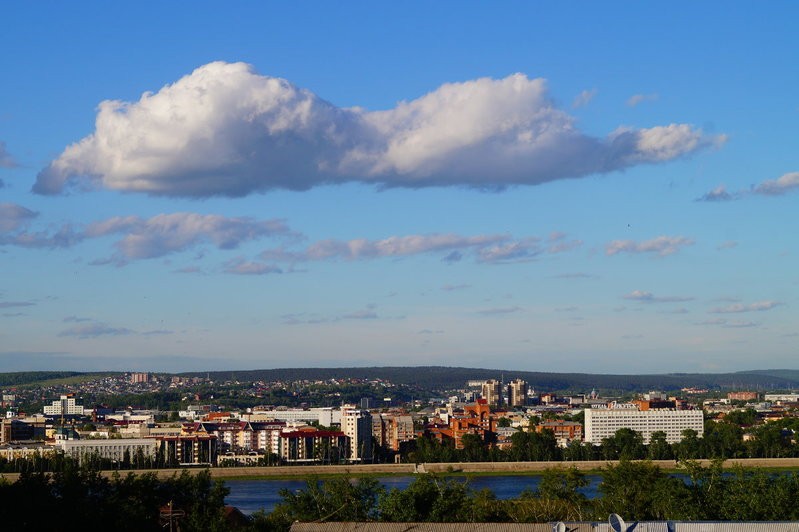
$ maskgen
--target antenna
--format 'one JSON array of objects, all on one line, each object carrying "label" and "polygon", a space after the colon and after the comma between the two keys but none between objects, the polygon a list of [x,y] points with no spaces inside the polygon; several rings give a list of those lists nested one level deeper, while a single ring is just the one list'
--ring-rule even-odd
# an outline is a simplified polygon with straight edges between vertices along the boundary
[{"label": "antenna", "polygon": [[610,513],[608,520],[610,528],[615,532],[627,532],[627,527],[625,522],[619,515],[615,513]]}]

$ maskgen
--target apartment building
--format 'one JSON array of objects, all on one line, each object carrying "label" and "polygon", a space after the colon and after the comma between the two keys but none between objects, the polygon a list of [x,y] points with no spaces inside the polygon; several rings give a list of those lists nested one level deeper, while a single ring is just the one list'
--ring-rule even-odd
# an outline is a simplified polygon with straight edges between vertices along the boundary
[{"label": "apartment building", "polygon": [[47,405],[43,407],[43,413],[47,416],[74,415],[84,415],[84,409],[82,405],[76,403],[76,400],[74,394],[60,395],[60,400],[52,401],[51,405]]},{"label": "apartment building", "polygon": [[372,436],[373,432],[372,417],[368,411],[356,409],[351,407],[343,407],[341,411],[341,427],[342,431],[350,440],[350,450],[349,459],[353,461],[371,461],[373,456],[372,449]]},{"label": "apartment building", "polygon": [[481,392],[482,398],[485,399],[489,406],[499,406],[502,402],[502,384],[499,380],[490,379],[482,383]]},{"label": "apartment building", "polygon": [[653,409],[641,410],[636,404],[620,404],[609,407],[596,407],[585,410],[585,427],[584,431],[585,441],[598,444],[605,438],[612,436],[620,429],[627,428],[642,434],[645,444],[650,441],[652,433],[659,431],[665,432],[668,443],[675,443],[681,441],[683,431],[687,429],[693,429],[702,437],[704,426],[704,419],[702,410]]},{"label": "apartment building", "polygon": [[515,379],[508,384],[508,406],[512,407],[525,406],[527,403],[527,395],[528,389],[527,382],[521,379]]}]

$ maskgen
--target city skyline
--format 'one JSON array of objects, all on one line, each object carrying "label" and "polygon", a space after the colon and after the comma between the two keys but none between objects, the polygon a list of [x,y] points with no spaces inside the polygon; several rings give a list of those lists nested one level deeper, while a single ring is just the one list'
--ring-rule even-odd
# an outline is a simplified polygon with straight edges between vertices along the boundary
[{"label": "city skyline", "polygon": [[798,48],[790,38],[799,7],[787,2],[754,5],[701,4],[582,6],[510,3],[501,8],[476,4],[243,4],[223,12],[215,4],[111,6],[90,2],[79,5],[52,4],[44,16],[26,4],[8,8],[0,91],[0,371],[48,369],[178,371],[294,367],[431,365],[593,373],[719,372],[796,366],[798,264],[795,219],[799,185],[796,142]]}]

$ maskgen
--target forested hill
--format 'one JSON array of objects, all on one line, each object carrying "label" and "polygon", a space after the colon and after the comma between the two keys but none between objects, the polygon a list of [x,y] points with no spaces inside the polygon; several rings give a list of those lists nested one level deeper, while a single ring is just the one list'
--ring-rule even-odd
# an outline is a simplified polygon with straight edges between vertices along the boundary
[{"label": "forested hill", "polygon": [[25,372],[14,372],[0,373],[0,385],[11,386],[29,384],[58,379],[66,379],[82,375],[86,375],[86,373],[71,371],[29,371]]},{"label": "forested hill", "polygon": [[413,384],[434,390],[444,390],[463,387],[467,380],[502,379],[506,382],[518,378],[525,380],[532,388],[549,391],[574,391],[587,392],[593,388],[603,391],[613,390],[620,391],[676,390],[686,387],[717,389],[747,389],[760,390],[799,389],[799,370],[764,370],[717,374],[612,375],[605,374],[552,373],[476,368],[425,366],[420,367],[365,367],[343,368],[297,368],[237,371],[183,373],[187,376],[210,376],[215,380],[266,381],[323,380],[345,378],[372,379],[383,379],[396,384]]}]

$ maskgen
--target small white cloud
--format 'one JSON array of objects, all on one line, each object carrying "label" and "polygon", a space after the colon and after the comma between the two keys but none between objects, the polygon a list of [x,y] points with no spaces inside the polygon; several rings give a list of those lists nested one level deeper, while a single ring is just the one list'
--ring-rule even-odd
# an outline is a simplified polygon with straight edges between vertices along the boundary
[{"label": "small white cloud", "polygon": [[738,246],[738,242],[736,241],[729,240],[723,242],[717,246],[718,251],[719,250],[725,250],[732,249]]},{"label": "small white cloud", "polygon": [[664,162],[718,143],[721,137],[711,137],[686,124],[619,130],[601,139],[579,132],[571,115],[556,107],[548,94],[545,80],[514,74],[502,79],[483,78],[459,83],[448,83],[417,99],[399,102],[393,109],[372,112],[357,108],[342,109],[282,79],[258,75],[249,64],[215,62],[203,66],[179,80],[133,102],[105,101],[99,104],[94,133],[69,146],[37,176],[34,193],[59,194],[71,187],[96,187],[157,195],[193,197],[240,196],[276,189],[305,190],[318,185],[357,182],[387,187],[467,186],[492,189],[513,185],[536,185],[551,181],[617,171],[639,164]]},{"label": "small white cloud", "polygon": [[656,101],[660,96],[656,93],[651,93],[649,94],[636,94],[630,97],[627,101],[627,105],[631,107],[635,107],[640,104],[644,102],[651,101]]},{"label": "small white cloud", "polygon": [[760,301],[747,304],[737,303],[722,307],[716,307],[708,312],[716,314],[739,313],[750,312],[767,311],[782,305],[781,302],[769,300]]},{"label": "small white cloud", "polygon": [[[260,254],[260,258],[267,261],[292,262],[335,260],[344,260],[349,261],[388,258],[399,258],[434,253],[444,253],[443,261],[452,263],[460,261],[468,254],[472,254],[479,263],[501,263],[528,260],[541,253],[540,238],[530,237],[516,240],[507,235],[485,235],[465,236],[449,233],[440,234],[393,236],[378,240],[359,239],[347,240],[323,240],[312,243],[303,250],[295,251],[284,248],[269,249]],[[570,250],[573,246],[570,242],[567,246]]]},{"label": "small white cloud", "polygon": [[483,247],[477,250],[479,262],[495,263],[514,262],[529,260],[537,256],[543,251],[538,238],[533,237],[515,241],[510,241]]},{"label": "small white cloud", "polygon": [[639,242],[631,240],[616,240],[609,243],[606,247],[606,254],[610,256],[625,252],[626,253],[653,253],[662,256],[672,255],[684,247],[695,244],[693,240],[689,238],[681,236],[660,236],[650,240]]},{"label": "small white cloud", "polygon": [[277,274],[284,273],[282,269],[272,264],[248,261],[241,258],[236,258],[226,263],[224,267],[224,272],[226,273],[240,275],[258,275]]},{"label": "small white cloud", "polygon": [[623,296],[624,299],[649,303],[662,303],[685,302],[694,300],[694,297],[680,296],[656,296],[650,292],[638,290],[634,290],[634,291]]},{"label": "small white cloud", "polygon": [[754,188],[754,193],[759,194],[773,196],[782,195],[799,188],[799,172],[790,172],[792,173],[787,173],[775,180],[765,180]]},{"label": "small white cloud", "polygon": [[776,179],[762,181],[761,183],[752,186],[749,190],[745,190],[734,192],[728,192],[726,188],[722,185],[701,196],[697,201],[717,202],[734,200],[743,198],[754,195],[773,196],[781,196],[799,189],[799,172],[789,172]]},{"label": "small white cloud", "polygon": [[739,198],[740,194],[733,194],[727,191],[726,187],[724,185],[720,185],[697,199],[696,201],[705,202],[722,202],[731,201]]},{"label": "small white cloud", "polygon": [[572,108],[578,108],[586,106],[595,97],[598,92],[596,88],[589,90],[584,90],[577,96],[575,98],[572,103]]},{"label": "small white cloud", "polygon": [[117,217],[88,225],[85,234],[89,237],[99,237],[111,234],[125,233],[124,237],[115,244],[124,259],[143,259],[160,257],[172,253],[182,251],[202,243],[210,243],[221,249],[232,249],[237,247],[243,242],[265,237],[289,234],[289,229],[282,220],[257,221],[250,218],[229,218],[219,215],[204,215],[193,213],[182,212],[170,214],[161,214],[148,219],[142,219],[138,217]]}]

